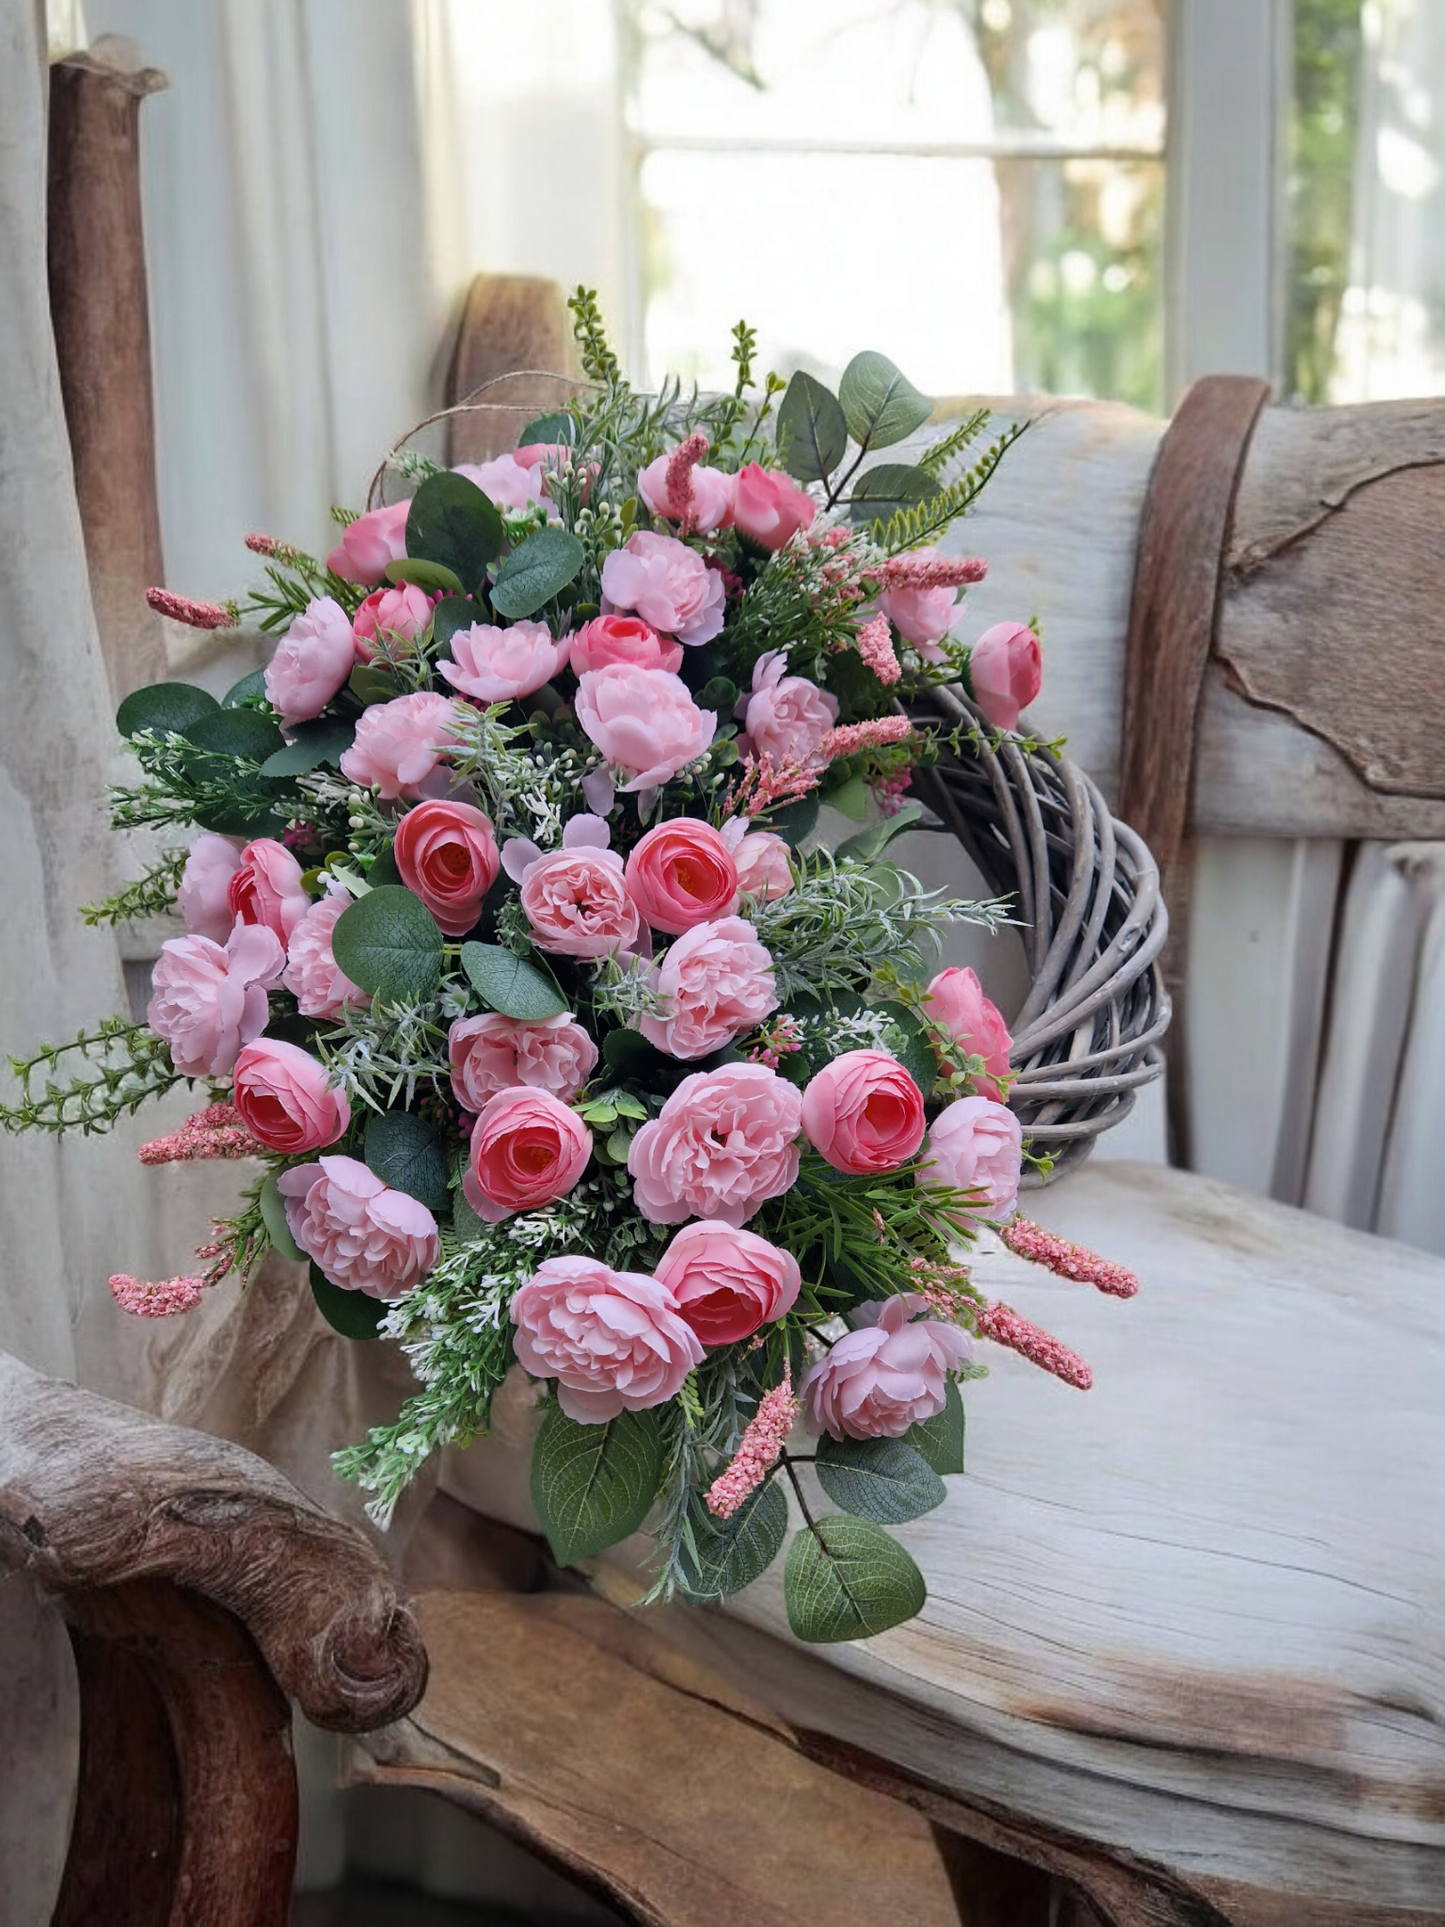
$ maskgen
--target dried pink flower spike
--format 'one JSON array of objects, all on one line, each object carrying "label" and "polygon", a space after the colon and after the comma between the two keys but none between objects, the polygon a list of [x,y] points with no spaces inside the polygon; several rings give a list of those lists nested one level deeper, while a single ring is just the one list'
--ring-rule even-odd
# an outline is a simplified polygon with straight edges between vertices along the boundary
[{"label": "dried pink flower spike", "polygon": [[708,438],[699,431],[693,431],[673,452],[665,472],[665,498],[679,518],[679,534],[685,536],[691,532],[697,513],[692,470],[709,450]]},{"label": "dried pink flower spike", "polygon": [[1027,1219],[1019,1217],[1001,1229],[1002,1241],[1018,1256],[1043,1266],[1058,1275],[1077,1282],[1092,1284],[1103,1292],[1123,1298],[1133,1297],[1140,1288],[1137,1276],[1121,1264],[1103,1257],[1084,1246],[1071,1242]]},{"label": "dried pink flower spike", "polygon": [[901,669],[894,650],[888,618],[880,613],[873,617],[859,629],[856,639],[857,651],[866,665],[871,668],[883,683],[891,685],[901,678]]},{"label": "dried pink flower spike", "polygon": [[147,1282],[129,1274],[114,1274],[109,1279],[109,1288],[117,1304],[124,1310],[136,1316],[151,1318],[169,1317],[192,1310],[200,1301],[205,1281],[198,1278],[180,1275],[160,1282]]},{"label": "dried pink flower spike", "polygon": [[1089,1365],[1046,1331],[1037,1326],[1003,1303],[996,1303],[980,1309],[976,1315],[976,1328],[979,1335],[1016,1352],[1044,1370],[1081,1390],[1088,1390],[1093,1383]]},{"label": "dried pink flower spike", "polygon": [[218,1102],[187,1119],[174,1133],[149,1141],[141,1146],[137,1156],[143,1164],[156,1165],[170,1162],[241,1158],[267,1155],[267,1148],[254,1139],[231,1104]]},{"label": "dried pink flower spike", "polygon": [[912,724],[907,716],[892,715],[858,722],[829,730],[821,740],[818,755],[829,762],[866,748],[894,744],[907,739],[912,733]]},{"label": "dried pink flower spike", "polygon": [[963,586],[982,581],[987,573],[987,562],[972,558],[917,557],[905,555],[887,559],[869,572],[880,582],[885,590],[905,587],[916,589]]},{"label": "dried pink flower spike", "polygon": [[765,1395],[745,1432],[733,1460],[714,1482],[706,1495],[707,1508],[716,1517],[728,1519],[762,1482],[782,1450],[797,1415],[798,1401],[792,1389],[790,1366],[786,1366],[782,1382]]}]

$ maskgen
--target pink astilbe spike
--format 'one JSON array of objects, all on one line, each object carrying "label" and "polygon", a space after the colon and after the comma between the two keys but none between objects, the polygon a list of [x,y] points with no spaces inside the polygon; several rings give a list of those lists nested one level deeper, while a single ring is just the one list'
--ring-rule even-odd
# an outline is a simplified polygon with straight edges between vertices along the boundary
[{"label": "pink astilbe spike", "polygon": [[674,449],[665,472],[665,499],[679,519],[679,534],[685,536],[690,533],[696,518],[696,508],[692,469],[709,450],[708,437],[696,430]]},{"label": "pink astilbe spike", "polygon": [[963,1310],[977,1311],[977,1296],[971,1287],[968,1267],[952,1261],[931,1260],[920,1256],[911,1261],[910,1287],[940,1316],[955,1320]]},{"label": "pink astilbe spike", "polygon": [[818,750],[819,756],[829,762],[867,748],[894,744],[905,740],[913,733],[912,724],[907,716],[893,715],[862,721],[829,730],[823,737]]},{"label": "pink astilbe spike", "polygon": [[250,1135],[235,1107],[228,1103],[217,1103],[190,1117],[174,1133],[149,1141],[140,1147],[138,1157],[143,1164],[156,1165],[174,1162],[216,1159],[236,1159],[268,1155],[267,1148]]},{"label": "pink astilbe spike", "polygon": [[1103,1292],[1123,1298],[1133,1297],[1139,1290],[1138,1277],[1125,1267],[1022,1217],[1018,1217],[1002,1228],[1000,1235],[1008,1248],[1020,1257],[1043,1266],[1058,1275],[1077,1282],[1091,1284]]},{"label": "pink astilbe spike", "polygon": [[859,629],[856,640],[858,654],[884,684],[892,685],[901,678],[901,669],[894,650],[888,618],[880,613],[873,617]]},{"label": "pink astilbe spike", "polygon": [[149,1318],[171,1317],[191,1310],[200,1302],[204,1286],[203,1279],[181,1275],[158,1282],[147,1282],[129,1274],[114,1274],[108,1279],[109,1288],[117,1304],[131,1315]]},{"label": "pink astilbe spike", "polygon": [[988,564],[981,559],[965,558],[919,557],[905,555],[887,559],[868,571],[886,590],[907,587],[913,589],[966,586],[984,580]]},{"label": "pink astilbe spike", "polygon": [[233,603],[224,605],[200,601],[160,587],[149,587],[146,592],[147,603],[157,613],[189,626],[207,630],[214,630],[237,626],[240,620],[239,611]]},{"label": "pink astilbe spike", "polygon": [[820,760],[816,768],[808,768],[794,759],[777,765],[768,756],[743,758],[742,773],[731,794],[727,808],[728,817],[755,817],[776,804],[797,799],[816,786],[823,766]]},{"label": "pink astilbe spike", "polygon": [[761,1483],[777,1459],[797,1417],[798,1401],[792,1389],[790,1366],[785,1366],[783,1381],[767,1393],[743,1435],[736,1455],[710,1487],[705,1499],[709,1510],[717,1518],[729,1519]]},{"label": "pink astilbe spike", "polygon": [[1044,1370],[1082,1391],[1092,1386],[1092,1373],[1088,1364],[1046,1331],[1031,1322],[1002,1302],[985,1306],[976,1313],[976,1328],[979,1335],[1016,1352]]}]

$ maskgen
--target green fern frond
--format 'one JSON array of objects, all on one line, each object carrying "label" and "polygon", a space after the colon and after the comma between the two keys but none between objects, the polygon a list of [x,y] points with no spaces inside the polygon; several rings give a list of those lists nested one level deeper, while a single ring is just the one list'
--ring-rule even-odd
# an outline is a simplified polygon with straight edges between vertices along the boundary
[{"label": "green fern frond", "polygon": [[934,444],[919,460],[917,465],[931,475],[938,477],[948,462],[970,445],[990,420],[991,411],[983,406],[956,426],[954,430]]},{"label": "green fern frond", "polygon": [[574,318],[574,331],[584,372],[592,379],[611,387],[622,381],[620,365],[608,342],[595,291],[580,285],[566,303]]},{"label": "green fern frond", "polygon": [[874,525],[874,539],[886,553],[895,554],[915,548],[939,534],[969,509],[997,468],[1004,455],[1029,425],[1028,420],[1013,424],[993,442],[974,466],[930,500],[895,514],[886,524]]}]

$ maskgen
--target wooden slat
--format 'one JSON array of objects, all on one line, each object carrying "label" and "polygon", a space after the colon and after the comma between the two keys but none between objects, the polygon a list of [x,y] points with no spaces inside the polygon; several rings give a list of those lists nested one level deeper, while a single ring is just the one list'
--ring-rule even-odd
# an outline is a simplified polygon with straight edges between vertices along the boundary
[{"label": "wooden slat", "polygon": [[449,420],[447,440],[449,462],[483,462],[516,446],[520,432],[534,415],[559,408],[577,389],[575,382],[558,379],[574,373],[574,355],[566,303],[557,283],[537,277],[483,274],[475,277],[468,290],[448,373],[445,398],[450,407],[485,389],[478,399],[482,406]]}]

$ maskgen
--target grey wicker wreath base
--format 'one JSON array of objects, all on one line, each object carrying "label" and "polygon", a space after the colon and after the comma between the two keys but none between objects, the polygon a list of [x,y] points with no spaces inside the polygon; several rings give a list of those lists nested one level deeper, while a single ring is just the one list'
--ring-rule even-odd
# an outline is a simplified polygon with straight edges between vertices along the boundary
[{"label": "grey wicker wreath base", "polygon": [[[1035,1151],[1051,1154],[1055,1176],[1081,1164],[1103,1132],[1129,1115],[1138,1088],[1162,1075],[1161,1042],[1170,1022],[1170,1006],[1158,961],[1169,927],[1156,867],[1144,841],[1112,815],[1095,783],[1071,761],[1045,749],[1027,753],[1011,741],[992,748],[992,732],[960,690],[939,688],[913,704],[914,720],[920,724],[977,726],[932,769],[915,772],[914,793],[940,814],[997,895],[1013,897],[1032,980],[1029,996],[1011,1022],[1015,1079],[1008,1099]],[[1042,1182],[1035,1172],[1026,1172],[1025,1184]]]}]

